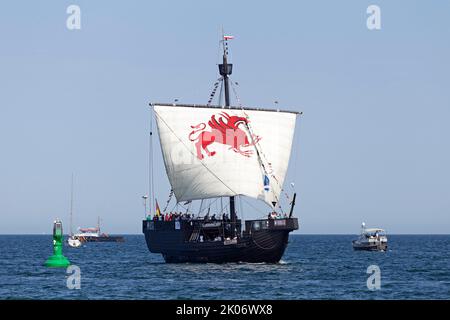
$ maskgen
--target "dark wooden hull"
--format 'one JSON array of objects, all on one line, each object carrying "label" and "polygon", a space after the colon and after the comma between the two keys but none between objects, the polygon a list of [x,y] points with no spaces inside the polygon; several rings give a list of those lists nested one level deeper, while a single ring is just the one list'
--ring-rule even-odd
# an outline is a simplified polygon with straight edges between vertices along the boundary
[{"label": "dark wooden hull", "polygon": [[[289,233],[294,230],[298,229],[298,221],[294,218],[289,219],[275,220],[260,220],[246,221],[246,230],[233,242],[221,240],[215,241],[190,241],[197,224],[202,222],[196,222],[182,221],[178,222],[178,229],[176,229],[174,220],[170,222],[156,221],[143,221],[143,232],[150,252],[157,253],[161,253],[167,263],[182,263],[186,262],[205,263],[227,263],[231,262],[270,263],[275,263],[279,262],[284,253],[288,243]],[[218,229],[223,228],[223,224]]]}]

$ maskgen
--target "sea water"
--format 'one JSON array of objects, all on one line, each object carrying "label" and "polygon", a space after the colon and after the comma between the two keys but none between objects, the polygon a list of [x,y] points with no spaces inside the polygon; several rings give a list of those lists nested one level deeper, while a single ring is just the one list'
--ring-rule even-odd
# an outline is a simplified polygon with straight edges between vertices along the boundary
[{"label": "sea water", "polygon": [[[43,235],[0,235],[0,299],[298,299],[450,299],[450,235],[390,235],[388,252],[375,252],[353,251],[351,241],[356,235],[291,235],[288,247],[280,263],[276,264],[165,264],[160,254],[149,253],[143,235],[127,235],[124,243],[86,243],[80,248],[64,247],[64,254],[78,269],[80,274],[68,273],[66,269],[55,269],[44,267],[44,262],[52,253],[52,237]],[[373,275],[370,266],[378,266],[379,274]],[[79,283],[79,289],[74,286],[69,283]],[[372,285],[379,280],[379,286]],[[74,281],[71,277],[80,276]]]}]

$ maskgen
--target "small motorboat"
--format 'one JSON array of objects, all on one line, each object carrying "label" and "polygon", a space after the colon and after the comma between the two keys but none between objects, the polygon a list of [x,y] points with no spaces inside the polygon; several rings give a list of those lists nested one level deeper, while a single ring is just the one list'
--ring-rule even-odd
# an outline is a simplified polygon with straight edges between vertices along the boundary
[{"label": "small motorboat", "polygon": [[358,239],[352,241],[353,249],[355,250],[378,251],[386,251],[388,247],[387,242],[387,238],[385,230],[378,228],[366,228],[365,223],[362,222],[361,233]]},{"label": "small motorboat", "polygon": [[70,236],[67,241],[69,246],[72,247],[77,248],[81,246],[82,244],[82,243],[78,238],[74,236]]}]

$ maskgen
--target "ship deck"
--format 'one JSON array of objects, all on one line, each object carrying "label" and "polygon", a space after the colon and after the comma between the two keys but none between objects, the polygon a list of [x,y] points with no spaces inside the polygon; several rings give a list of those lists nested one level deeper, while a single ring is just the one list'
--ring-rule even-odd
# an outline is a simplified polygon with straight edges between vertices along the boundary
[{"label": "ship deck", "polygon": [[232,262],[278,262],[283,254],[288,242],[289,232],[298,229],[298,220],[294,218],[280,219],[249,220],[244,222],[245,230],[241,231],[242,222],[238,219],[235,226],[237,231],[235,238],[231,238],[232,223],[228,221],[217,220],[213,221],[195,220],[156,221],[148,220],[143,220],[143,230],[149,250],[154,253],[161,253],[167,262],[211,262],[215,263]]}]

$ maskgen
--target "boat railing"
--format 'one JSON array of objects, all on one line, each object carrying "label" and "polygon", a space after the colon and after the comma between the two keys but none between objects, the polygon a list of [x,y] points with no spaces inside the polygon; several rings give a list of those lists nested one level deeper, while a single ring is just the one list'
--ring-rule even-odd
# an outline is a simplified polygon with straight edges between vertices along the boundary
[{"label": "boat railing", "polygon": [[[232,222],[228,220],[214,220],[192,219],[180,219],[176,220],[165,221],[161,220],[143,220],[143,229],[150,230],[163,230],[167,231],[172,230],[179,230],[196,228],[201,229],[222,229],[225,227],[231,226]],[[236,220],[236,228],[240,231],[241,224],[241,220]]]},{"label": "boat railing", "polygon": [[[179,230],[183,230],[196,228],[205,229],[222,229],[231,227],[232,222],[228,220],[206,220],[196,219],[186,220],[181,219],[181,220],[164,221],[158,220],[143,220],[143,230],[158,230],[162,231]],[[245,221],[245,228],[246,232],[263,230],[267,229],[280,230],[294,230],[298,229],[298,218],[279,218],[277,219],[269,219],[249,220]],[[241,227],[241,220],[236,220],[236,228],[239,234],[240,233]]]}]

